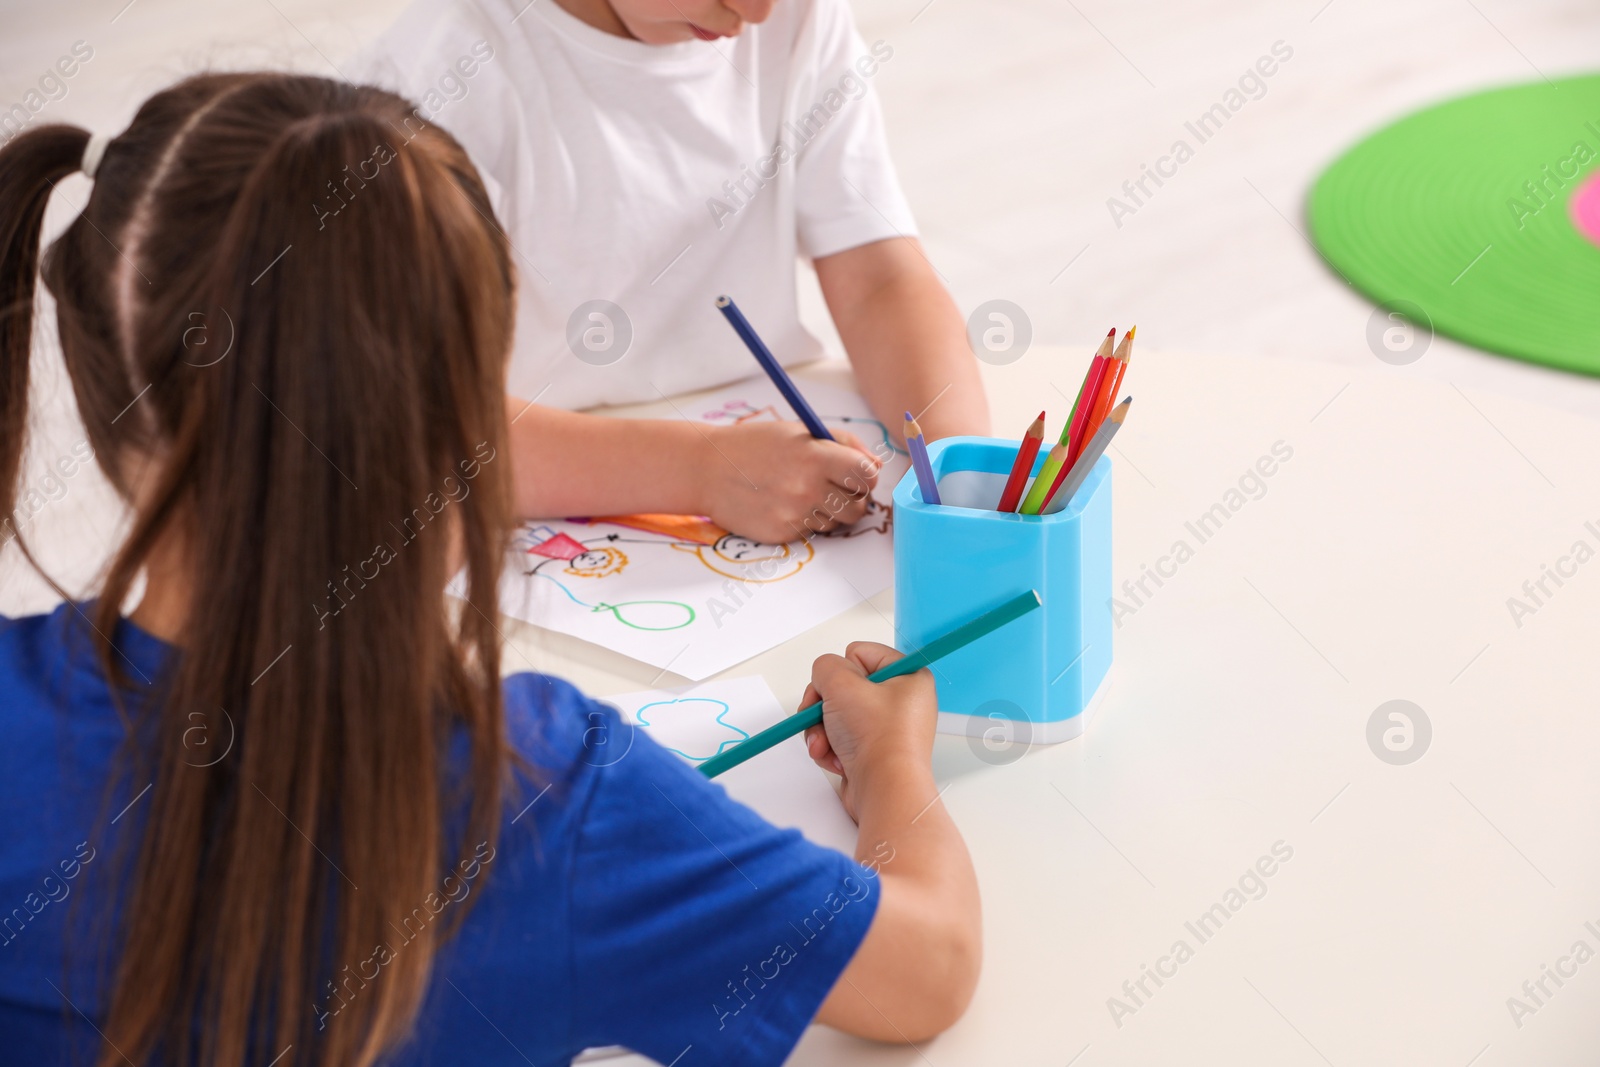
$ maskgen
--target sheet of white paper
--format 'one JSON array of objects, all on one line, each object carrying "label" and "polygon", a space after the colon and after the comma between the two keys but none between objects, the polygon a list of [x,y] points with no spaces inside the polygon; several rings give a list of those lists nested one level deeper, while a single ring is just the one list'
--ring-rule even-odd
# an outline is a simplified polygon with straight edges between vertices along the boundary
[{"label": "sheet of white paper", "polygon": [[[703,680],[807,630],[888,587],[893,578],[891,490],[909,464],[881,423],[873,421],[861,397],[843,390],[807,384],[808,399],[827,425],[854,433],[875,453],[894,457],[880,473],[871,513],[854,526],[802,542],[770,546],[701,524],[693,530],[607,521],[544,521],[527,524],[518,534],[501,588],[501,611],[529,622],[576,636],[693,680]],[[793,417],[770,381],[760,377],[718,392],[685,412],[689,417],[718,425]]]},{"label": "sheet of white paper", "polygon": [[[683,690],[652,690],[602,698],[604,702],[618,709],[624,719],[688,762],[698,764],[782,719],[787,713],[761,677],[752,676],[714,681]],[[717,777],[732,797],[756,811],[776,826],[799,829],[810,841],[853,854],[857,828],[843,808],[827,777],[808,757],[802,735],[783,742]]]}]

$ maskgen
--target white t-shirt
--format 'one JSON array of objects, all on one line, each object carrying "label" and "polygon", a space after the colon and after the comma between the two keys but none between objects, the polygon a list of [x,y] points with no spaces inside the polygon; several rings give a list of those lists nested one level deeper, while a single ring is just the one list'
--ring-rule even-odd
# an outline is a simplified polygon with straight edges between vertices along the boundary
[{"label": "white t-shirt", "polygon": [[464,145],[482,173],[519,269],[518,325],[509,383],[512,394],[567,408],[647,400],[746,377],[759,367],[713,304],[718,294],[730,294],[782,363],[819,358],[823,346],[798,322],[796,256],[821,257],[916,230],[887,151],[873,78],[894,53],[884,41],[867,47],[854,29],[846,0],[781,0],[768,20],[731,39],[657,46],[606,34],[544,0],[419,0],[345,69],[351,78],[399,91]]}]

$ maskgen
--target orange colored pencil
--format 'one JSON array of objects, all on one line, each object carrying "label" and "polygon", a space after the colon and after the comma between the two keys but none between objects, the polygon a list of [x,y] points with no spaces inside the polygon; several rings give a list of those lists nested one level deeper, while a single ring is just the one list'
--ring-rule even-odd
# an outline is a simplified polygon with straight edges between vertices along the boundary
[{"label": "orange colored pencil", "polygon": [[[1125,374],[1131,361],[1131,347],[1138,327],[1132,326],[1126,333],[1116,348],[1104,382],[1091,412],[1090,418],[1084,438],[1085,442],[1096,433],[1114,404]],[[1082,444],[1072,458],[1075,460],[1082,450]]]},{"label": "orange colored pencil", "polygon": [[997,507],[999,512],[1014,512],[1020,500],[1034,462],[1043,440],[1045,412],[1041,411],[1039,415],[1027,429],[1020,445],[1018,454]]}]

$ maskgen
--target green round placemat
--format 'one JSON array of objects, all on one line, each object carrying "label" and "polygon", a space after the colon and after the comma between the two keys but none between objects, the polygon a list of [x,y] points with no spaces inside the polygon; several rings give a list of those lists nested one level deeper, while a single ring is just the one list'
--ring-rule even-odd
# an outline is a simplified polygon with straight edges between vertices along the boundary
[{"label": "green round placemat", "polygon": [[1306,210],[1313,240],[1323,257],[1351,284],[1379,303],[1408,302],[1421,309],[1435,331],[1493,352],[1564,369],[1600,375],[1600,248],[1581,234],[1569,215],[1568,200],[1600,162],[1600,76],[1583,76],[1482,92],[1419,111],[1369,136],[1332,164],[1312,188]]}]

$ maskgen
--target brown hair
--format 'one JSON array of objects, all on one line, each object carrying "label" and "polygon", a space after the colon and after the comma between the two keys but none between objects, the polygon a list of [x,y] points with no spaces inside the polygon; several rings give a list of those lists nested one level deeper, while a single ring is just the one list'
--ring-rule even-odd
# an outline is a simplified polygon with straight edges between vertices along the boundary
[{"label": "brown hair", "polygon": [[[63,355],[90,443],[114,485],[139,511],[107,573],[93,623],[106,675],[123,685],[110,638],[134,581],[157,546],[179,544],[193,585],[181,641],[152,697],[135,702],[122,784],[154,781],[117,941],[105,949],[115,969],[99,1062],[238,1064],[250,1058],[287,1064],[365,1065],[403,1038],[425,995],[435,952],[462,915],[428,925],[357,989],[344,985],[338,1014],[318,1012],[344,967],[367,959],[495,835],[509,762],[501,709],[495,591],[510,508],[504,450],[504,371],[512,330],[512,264],[482,184],[460,145],[398,97],[375,89],[280,73],[196,75],[151,98],[106,150],[85,208],[38,262],[43,210],[56,181],[77,171],[90,135],[66,124],[34,127],[0,148],[0,517],[12,513],[25,437],[36,272],[54,296]],[[220,725],[219,708],[237,734],[224,759],[199,767],[184,745],[197,713]],[[453,612],[442,594],[453,567],[466,564],[465,605]]]}]

